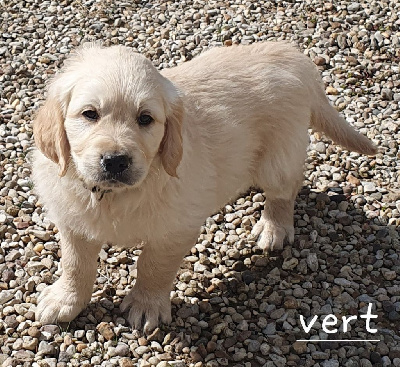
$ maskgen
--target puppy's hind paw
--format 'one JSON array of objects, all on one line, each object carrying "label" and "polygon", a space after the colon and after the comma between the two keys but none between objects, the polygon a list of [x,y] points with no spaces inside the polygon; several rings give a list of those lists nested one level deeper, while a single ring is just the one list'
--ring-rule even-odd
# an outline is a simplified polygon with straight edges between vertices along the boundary
[{"label": "puppy's hind paw", "polygon": [[250,240],[258,240],[259,237],[264,229],[264,228],[266,221],[262,216],[254,226],[249,237]]},{"label": "puppy's hind paw", "polygon": [[127,315],[127,319],[133,328],[137,330],[143,329],[145,334],[150,334],[154,329],[158,327],[160,322],[168,325],[172,320],[171,313],[171,305],[169,296],[169,292],[155,293],[144,292],[134,287],[125,297],[120,306],[120,310]]},{"label": "puppy's hind paw", "polygon": [[294,242],[294,228],[290,226],[285,227],[277,225],[264,219],[260,219],[258,223],[255,225],[251,234],[251,239],[257,239],[257,245],[265,251],[282,251],[284,244],[286,238],[290,244]]}]

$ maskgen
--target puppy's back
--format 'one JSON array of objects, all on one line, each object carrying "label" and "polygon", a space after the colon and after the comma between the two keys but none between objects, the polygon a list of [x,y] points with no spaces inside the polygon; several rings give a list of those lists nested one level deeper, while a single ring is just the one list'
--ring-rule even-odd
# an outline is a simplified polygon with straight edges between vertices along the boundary
[{"label": "puppy's back", "polygon": [[[276,120],[273,124],[280,124],[279,117],[284,112],[309,106],[309,118],[308,125],[317,131],[323,132],[336,143],[350,150],[370,155],[376,154],[377,149],[373,143],[350,126],[330,104],[325,94],[320,74],[312,61],[308,57],[286,42],[262,42],[244,46],[240,45],[229,47],[215,47],[189,62],[181,64],[178,68],[166,69],[161,73],[170,78],[190,94],[196,94],[198,101],[206,101],[211,96],[219,101],[220,106],[226,100],[230,105],[235,104],[240,108],[226,110],[227,116],[234,120],[235,115],[239,114],[243,111],[251,111],[252,115],[258,112]],[[257,107],[257,100],[261,100],[262,108]],[[305,121],[291,121],[295,124]]]}]

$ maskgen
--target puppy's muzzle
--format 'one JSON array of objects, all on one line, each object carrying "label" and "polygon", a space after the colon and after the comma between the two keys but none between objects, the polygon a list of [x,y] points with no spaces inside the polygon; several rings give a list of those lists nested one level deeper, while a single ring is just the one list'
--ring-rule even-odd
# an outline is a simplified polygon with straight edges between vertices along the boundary
[{"label": "puppy's muzzle", "polygon": [[131,163],[131,159],[127,155],[119,154],[105,154],[101,156],[100,163],[104,173],[111,176],[117,176],[121,174],[128,169]]},{"label": "puppy's muzzle", "polygon": [[117,153],[106,153],[100,156],[100,171],[97,177],[98,183],[103,182],[107,186],[109,185],[114,186],[119,183],[130,185],[134,183],[136,179],[135,174],[136,170],[132,170],[132,157],[126,154],[122,154],[115,152]]}]

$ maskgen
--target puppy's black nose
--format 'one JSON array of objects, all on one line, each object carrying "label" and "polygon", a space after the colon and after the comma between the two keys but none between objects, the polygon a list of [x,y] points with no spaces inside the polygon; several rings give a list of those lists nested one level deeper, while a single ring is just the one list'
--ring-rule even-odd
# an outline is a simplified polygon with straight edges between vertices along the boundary
[{"label": "puppy's black nose", "polygon": [[128,156],[126,155],[110,154],[106,154],[101,157],[101,165],[104,171],[111,174],[117,174],[121,173],[126,170],[129,166],[130,164],[130,160]]}]

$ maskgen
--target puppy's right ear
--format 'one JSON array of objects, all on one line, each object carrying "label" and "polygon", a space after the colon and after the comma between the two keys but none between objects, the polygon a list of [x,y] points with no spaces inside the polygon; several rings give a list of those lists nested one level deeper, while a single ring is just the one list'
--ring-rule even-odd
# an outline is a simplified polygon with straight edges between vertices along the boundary
[{"label": "puppy's right ear", "polygon": [[60,103],[52,94],[49,90],[49,96],[43,107],[41,107],[33,123],[34,140],[39,150],[48,158],[59,165],[59,175],[63,177],[66,173],[70,156],[70,146],[64,126],[64,117]]}]

